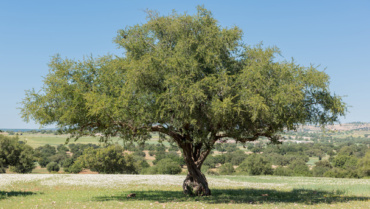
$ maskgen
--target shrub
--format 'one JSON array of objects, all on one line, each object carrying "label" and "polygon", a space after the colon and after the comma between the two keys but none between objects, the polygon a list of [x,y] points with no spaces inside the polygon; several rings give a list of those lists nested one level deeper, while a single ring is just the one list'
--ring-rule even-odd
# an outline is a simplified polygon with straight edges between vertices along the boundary
[{"label": "shrub", "polygon": [[179,151],[179,149],[177,145],[173,145],[171,144],[169,148],[169,151],[175,151],[175,152]]},{"label": "shrub", "polygon": [[288,167],[289,168],[293,171],[293,175],[296,176],[312,176],[312,174],[305,162],[301,160],[296,160],[292,162]]},{"label": "shrub", "polygon": [[182,170],[179,164],[171,159],[167,158],[166,158],[161,160],[155,165],[158,174],[177,174],[181,173]]},{"label": "shrub", "polygon": [[135,168],[138,173],[141,173],[143,169],[145,169],[149,167],[150,167],[150,166],[147,161],[146,161],[144,157],[137,155],[132,155],[134,163]]},{"label": "shrub", "polygon": [[55,147],[48,144],[47,144],[43,146],[41,146],[35,149],[35,151],[40,153],[42,157],[49,157],[56,154],[56,149]]},{"label": "shrub", "polygon": [[225,146],[222,145],[224,144],[218,143],[216,144],[215,145],[215,149],[220,152],[225,152],[226,151]]},{"label": "shrub", "polygon": [[226,148],[226,152],[230,153],[234,152],[238,150],[237,146],[234,144],[231,144],[236,146],[227,146]]},{"label": "shrub", "polygon": [[216,162],[216,157],[212,156],[208,156],[204,162],[203,163],[202,170],[204,167],[211,168],[215,168],[217,163]]},{"label": "shrub", "polygon": [[223,175],[229,175],[235,172],[233,165],[230,163],[226,163],[222,165],[219,169],[219,173]]},{"label": "shrub", "polygon": [[365,177],[369,177],[370,175],[370,151],[368,151],[364,157],[359,161],[358,166],[358,171],[360,176]]},{"label": "shrub", "polygon": [[136,151],[132,154],[134,155],[144,157],[146,156],[145,152],[141,151]]},{"label": "shrub", "polygon": [[231,157],[232,157],[230,161],[233,165],[240,165],[248,156],[249,155],[245,154],[245,152],[241,150],[239,150],[237,151],[233,153],[232,153]]},{"label": "shrub", "polygon": [[74,159],[72,158],[68,158],[64,160],[62,164],[62,166],[65,172],[70,173],[71,173],[69,169],[74,163]]},{"label": "shrub", "polygon": [[153,164],[156,165],[159,161],[163,159],[168,158],[175,162],[179,165],[181,166],[185,165],[185,162],[182,156],[181,158],[176,152],[172,151],[167,153],[168,152],[161,151],[157,151],[155,157],[155,161],[154,159]]},{"label": "shrub", "polygon": [[287,167],[284,167],[280,166],[278,167],[274,170],[273,175],[280,176],[293,176],[293,170]]},{"label": "shrub", "polygon": [[321,160],[323,161],[319,161],[315,163],[315,167],[312,170],[313,176],[318,177],[323,177],[325,173],[331,169],[332,169],[332,166],[329,161],[325,160]]},{"label": "shrub", "polygon": [[158,152],[165,152],[166,151],[166,147],[162,144],[156,144],[156,146],[155,150]]},{"label": "shrub", "polygon": [[39,164],[42,168],[46,167],[47,164],[51,162],[49,158],[45,156],[44,156],[40,158],[39,158],[38,162]]},{"label": "shrub", "polygon": [[262,156],[258,154],[251,154],[253,155],[249,155],[240,165],[237,170],[242,173],[247,173],[250,175],[268,175],[273,174],[273,170],[271,164]]},{"label": "shrub", "polygon": [[52,162],[48,163],[46,167],[49,172],[58,172],[60,169],[59,165],[57,165],[59,164],[55,162]]},{"label": "shrub", "polygon": [[64,153],[68,151],[69,151],[68,147],[64,146],[66,145],[61,144],[60,143],[57,147],[58,152],[63,153]]},{"label": "shrub", "polygon": [[348,176],[349,172],[346,170],[339,168],[334,168],[324,173],[324,177],[328,177],[341,178],[346,178]]},{"label": "shrub", "polygon": [[76,159],[83,154],[84,150],[88,149],[86,148],[98,149],[99,147],[98,145],[92,144],[91,143],[87,144],[82,144],[78,143],[76,144],[69,144],[70,151],[73,153],[73,158]]},{"label": "shrub", "polygon": [[14,138],[0,135],[0,173],[4,173],[6,168],[11,165],[11,171],[19,173],[30,173],[35,166],[34,163],[34,150],[28,145],[19,142],[17,137]]},{"label": "shrub", "polygon": [[58,164],[62,164],[62,163],[67,157],[66,153],[58,153],[55,155],[51,156],[48,158],[50,161],[51,162],[57,162]]},{"label": "shrub", "polygon": [[138,173],[134,165],[134,161],[132,155],[123,155],[123,150],[121,146],[114,145],[104,148],[95,149],[91,148],[91,147],[85,150],[83,155],[81,155],[78,159],[81,163],[85,167],[97,172],[110,174],[123,173],[129,174]]},{"label": "shrub", "polygon": [[151,151],[155,151],[156,147],[154,144],[145,144],[145,149]]}]

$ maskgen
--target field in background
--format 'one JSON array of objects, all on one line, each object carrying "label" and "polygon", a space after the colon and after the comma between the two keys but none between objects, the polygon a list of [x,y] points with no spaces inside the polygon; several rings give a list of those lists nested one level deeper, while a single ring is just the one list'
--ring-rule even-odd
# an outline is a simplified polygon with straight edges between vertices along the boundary
[{"label": "field in background", "polygon": [[[252,176],[227,176],[207,177],[213,193],[211,197],[187,197],[182,194],[181,184],[185,176],[179,175],[83,175],[77,174],[73,175],[61,174],[56,175],[18,174],[5,174],[0,176],[0,208],[276,208],[358,208],[367,208],[370,204],[370,179],[344,179],[322,178],[296,177]],[[126,198],[129,193],[136,193],[136,198]]]},{"label": "field in background", "polygon": [[[49,144],[53,146],[56,146],[60,144],[65,144],[66,140],[68,137],[68,135],[61,135],[47,134],[35,133],[37,134],[29,133],[25,132],[18,136],[20,140],[24,141],[29,145],[34,148],[36,148],[45,145],[45,144]],[[77,143],[86,144],[90,143],[95,144],[101,144],[99,141],[100,137],[98,136],[94,137],[93,136],[89,137],[83,137],[79,138],[76,142],[74,139],[70,139],[69,144],[72,143]],[[153,144],[157,143],[159,138],[157,134],[152,134],[152,136],[151,140],[145,142],[149,144]],[[111,144],[112,143],[117,143],[123,145],[122,139],[121,139],[117,137],[114,137],[110,139]],[[168,146],[170,144],[167,142],[163,142],[164,145]],[[7,135],[6,132],[5,135]]]}]

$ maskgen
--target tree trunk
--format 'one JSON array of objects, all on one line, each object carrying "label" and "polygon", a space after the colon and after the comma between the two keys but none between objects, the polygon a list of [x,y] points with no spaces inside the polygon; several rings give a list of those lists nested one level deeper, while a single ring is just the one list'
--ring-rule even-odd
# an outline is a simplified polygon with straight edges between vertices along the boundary
[{"label": "tree trunk", "polygon": [[211,192],[208,186],[208,184],[207,180],[205,176],[201,171],[201,168],[202,164],[209,152],[201,154],[200,150],[201,146],[193,148],[193,145],[183,146],[183,152],[188,171],[188,173],[183,183],[183,192],[188,195],[207,196],[211,195]]},{"label": "tree trunk", "polygon": [[196,169],[192,171],[191,172],[189,168],[189,172],[186,177],[183,183],[183,191],[185,194],[193,196],[193,195],[200,196],[207,196],[211,195],[211,190],[209,189],[207,180],[203,173],[201,173],[200,169]]}]

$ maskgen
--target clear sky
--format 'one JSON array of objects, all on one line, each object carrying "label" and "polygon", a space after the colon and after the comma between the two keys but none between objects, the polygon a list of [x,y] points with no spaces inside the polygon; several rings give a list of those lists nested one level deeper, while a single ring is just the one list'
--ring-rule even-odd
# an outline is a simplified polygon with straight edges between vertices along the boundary
[{"label": "clear sky", "polygon": [[51,56],[60,53],[62,57],[81,59],[85,56],[96,56],[110,54],[122,55],[123,51],[118,48],[112,41],[119,29],[136,24],[145,23],[145,9],[157,10],[163,15],[169,14],[173,9],[181,13],[195,14],[197,5],[203,5],[210,10],[221,26],[228,27],[236,25],[242,29],[244,33],[243,41],[252,46],[262,41],[265,46],[276,46],[280,48],[284,59],[294,57],[297,63],[306,66],[311,64],[321,65],[320,69],[324,70],[331,78],[330,90],[338,95],[345,96],[344,101],[350,106],[348,115],[340,122],[352,122],[357,121],[370,122],[370,0],[332,1],[313,0],[301,1],[276,0],[266,1],[236,1],[232,0],[224,1],[198,1],[188,0],[176,1],[172,0],[164,1],[112,1],[108,0],[102,1],[73,1],[67,0],[61,1],[39,0],[27,1],[9,1],[1,0],[0,5],[0,128],[40,128],[36,123],[25,123],[20,117],[19,107],[27,89],[41,89],[43,77],[48,73],[47,65]]}]

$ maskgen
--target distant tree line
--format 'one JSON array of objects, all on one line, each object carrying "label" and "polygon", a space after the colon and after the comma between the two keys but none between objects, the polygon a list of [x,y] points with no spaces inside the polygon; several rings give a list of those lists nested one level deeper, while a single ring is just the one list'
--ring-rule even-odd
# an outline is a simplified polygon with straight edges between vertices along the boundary
[{"label": "distant tree line", "polygon": [[[332,177],[339,178],[359,178],[370,177],[370,153],[368,144],[364,143],[343,142],[335,144],[331,143],[314,143],[307,144],[285,143],[281,145],[267,145],[261,141],[260,143],[250,143],[246,145],[246,149],[234,143],[220,143],[215,145],[215,151],[203,162],[202,172],[212,175],[262,175],[295,176]],[[31,173],[37,164],[51,172],[58,172],[63,168],[64,173],[78,173],[85,169],[101,173],[114,174],[179,174],[183,171],[185,163],[181,153],[176,145],[170,144],[166,146],[162,144],[136,144],[132,143],[123,145],[113,144],[102,146],[91,144],[75,144],[52,146],[48,144],[34,149],[15,137],[0,135],[0,172],[4,173],[8,167],[11,172],[24,173]],[[317,162],[309,164],[310,159],[316,159]],[[148,158],[153,159],[148,162]]]}]

